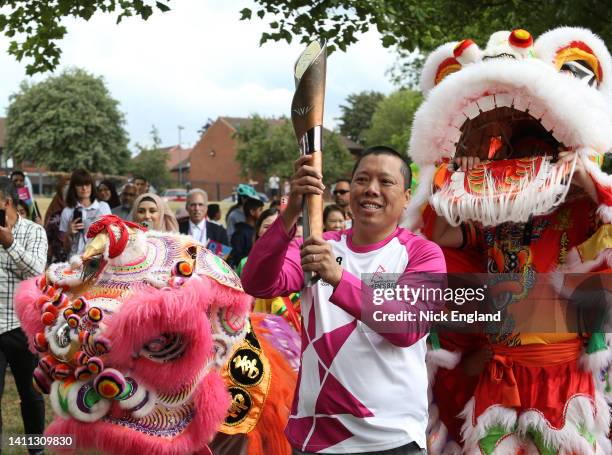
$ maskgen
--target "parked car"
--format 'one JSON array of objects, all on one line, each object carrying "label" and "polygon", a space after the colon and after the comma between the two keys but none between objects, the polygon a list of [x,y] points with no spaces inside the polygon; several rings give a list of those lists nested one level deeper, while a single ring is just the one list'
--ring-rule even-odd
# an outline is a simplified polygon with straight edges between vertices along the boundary
[{"label": "parked car", "polygon": [[178,188],[180,189],[166,189],[162,194],[162,198],[167,202],[173,201],[182,202],[186,201],[187,190]]}]

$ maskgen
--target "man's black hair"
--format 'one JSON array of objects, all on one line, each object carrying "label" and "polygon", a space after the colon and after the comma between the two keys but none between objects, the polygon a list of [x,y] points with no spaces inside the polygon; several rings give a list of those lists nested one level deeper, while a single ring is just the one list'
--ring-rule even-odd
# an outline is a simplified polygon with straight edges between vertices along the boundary
[{"label": "man's black hair", "polygon": [[132,182],[135,182],[137,180],[141,180],[147,183],[148,183],[148,179],[141,175],[133,175],[132,180]]},{"label": "man's black hair", "polygon": [[214,204],[209,204],[208,207],[207,213],[209,218],[212,219],[213,219],[215,215],[219,212],[220,212],[220,208],[219,204],[213,203]]},{"label": "man's black hair", "polygon": [[261,200],[253,198],[247,198],[244,203],[243,208],[244,213],[246,218],[250,217],[250,212],[264,206],[264,204]]},{"label": "man's black hair", "polygon": [[20,176],[25,180],[25,175],[23,171],[16,169],[10,173],[10,179],[17,175]]},{"label": "man's black hair", "polygon": [[7,199],[11,199],[13,207],[16,209],[19,199],[17,189],[11,179],[6,177],[0,177],[0,194],[2,198]]},{"label": "man's black hair", "polygon": [[371,147],[362,152],[355,163],[351,173],[353,177],[361,161],[366,157],[372,155],[378,156],[382,155],[393,156],[399,159],[402,163],[400,171],[404,179],[404,191],[411,189],[412,177],[412,173],[409,165],[403,156],[393,148],[382,145]]}]

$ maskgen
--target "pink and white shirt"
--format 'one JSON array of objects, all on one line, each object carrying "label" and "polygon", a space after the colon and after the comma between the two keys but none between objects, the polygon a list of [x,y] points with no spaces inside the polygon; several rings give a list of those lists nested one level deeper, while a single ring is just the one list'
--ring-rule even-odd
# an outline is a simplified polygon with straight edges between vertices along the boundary
[{"label": "pink and white shirt", "polygon": [[[362,274],[393,273],[402,275],[398,284],[415,272],[446,273],[446,267],[442,252],[436,244],[399,227],[388,237],[374,245],[360,246],[352,244],[352,229],[324,234],[344,272],[336,289],[321,280],[301,292],[302,319],[302,354],[300,371],[286,435],[292,446],[301,451],[324,453],[368,452],[392,449],[414,441],[422,448],[426,448],[425,433],[428,418],[427,397],[427,373],[425,364],[427,324],[419,322],[397,322],[397,327],[377,332],[373,325],[367,326],[361,314],[373,289],[359,279]],[[292,241],[292,233],[286,232],[280,217],[254,245],[242,275],[242,283],[247,292],[257,297],[268,298],[302,290],[304,283],[300,257],[301,239]],[[378,308],[390,313],[395,307],[405,309],[405,303],[390,301]]]}]

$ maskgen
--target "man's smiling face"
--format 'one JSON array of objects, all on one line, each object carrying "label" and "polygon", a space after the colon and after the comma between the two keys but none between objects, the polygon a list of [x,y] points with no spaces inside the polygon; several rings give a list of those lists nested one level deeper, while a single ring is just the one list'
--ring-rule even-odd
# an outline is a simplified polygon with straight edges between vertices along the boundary
[{"label": "man's smiling face", "polygon": [[381,154],[367,156],[362,159],[354,173],[351,185],[350,204],[354,219],[355,229],[363,228],[373,232],[388,230],[391,226],[396,227],[409,200],[409,190],[405,190],[405,184],[401,169],[404,164],[401,159],[395,156]]}]

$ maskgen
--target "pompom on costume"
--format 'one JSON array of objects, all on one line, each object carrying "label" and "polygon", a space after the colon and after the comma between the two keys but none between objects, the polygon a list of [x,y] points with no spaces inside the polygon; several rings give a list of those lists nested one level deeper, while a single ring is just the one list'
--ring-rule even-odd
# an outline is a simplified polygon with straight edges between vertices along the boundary
[{"label": "pompom on costume", "polygon": [[46,430],[46,435],[73,435],[78,450],[94,449],[109,454],[231,454],[291,453],[283,435],[297,374],[294,366],[299,348],[299,337],[282,318],[262,315],[248,319],[252,298],[244,293],[238,278],[222,260],[188,236],[150,231],[109,214],[94,223],[88,231],[89,242],[83,255],[65,263],[51,265],[43,277],[23,283],[16,297],[16,311],[33,350],[39,354],[39,363],[34,373],[35,386],[49,395],[56,418]]},{"label": "pompom on costume", "polygon": [[[601,170],[604,153],[612,149],[612,59],[603,41],[586,29],[563,27],[547,32],[535,40],[527,30],[494,32],[484,50],[471,40],[445,44],[428,56],[420,82],[426,98],[415,116],[409,154],[420,169],[419,187],[406,214],[406,226],[433,238],[438,214],[450,226],[461,227],[463,242],[462,248],[444,248],[449,273],[517,273],[522,292],[532,292],[535,274],[558,273],[557,291],[560,296],[571,294],[578,284],[565,282],[562,273],[587,273],[599,278],[612,269],[612,177]],[[428,356],[432,386],[429,432],[430,453],[504,454],[526,453],[578,455],[612,453],[609,438],[610,416],[605,396],[607,372],[612,359],[609,337],[603,333],[532,333],[515,330],[503,338],[443,334],[432,338],[432,348]],[[478,377],[464,375],[460,362],[486,345],[494,355]],[[589,177],[596,194],[589,196],[582,188],[571,186],[578,167]],[[481,160],[469,170],[452,169],[455,157]]]}]

